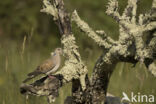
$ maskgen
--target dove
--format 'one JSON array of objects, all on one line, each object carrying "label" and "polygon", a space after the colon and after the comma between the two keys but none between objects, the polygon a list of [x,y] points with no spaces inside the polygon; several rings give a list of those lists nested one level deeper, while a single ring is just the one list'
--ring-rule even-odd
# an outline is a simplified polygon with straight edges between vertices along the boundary
[{"label": "dove", "polygon": [[41,74],[45,74],[49,76],[50,74],[55,73],[58,69],[61,63],[61,56],[59,55],[62,55],[62,49],[60,48],[56,48],[54,52],[51,52],[51,57],[48,59],[42,62],[43,63],[39,65],[36,69],[36,70],[28,74],[28,78],[23,81],[24,83],[37,76]]}]

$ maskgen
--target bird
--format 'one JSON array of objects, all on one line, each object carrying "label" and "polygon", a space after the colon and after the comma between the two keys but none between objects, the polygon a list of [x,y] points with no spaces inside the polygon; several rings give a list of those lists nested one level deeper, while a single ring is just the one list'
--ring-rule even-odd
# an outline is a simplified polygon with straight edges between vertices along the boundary
[{"label": "bird", "polygon": [[41,74],[44,74],[50,76],[50,74],[55,73],[58,69],[61,63],[61,56],[63,53],[62,48],[56,48],[54,52],[51,52],[51,57],[48,59],[44,61],[38,66],[37,66],[36,70],[35,70],[32,72],[26,75],[29,77],[22,82],[25,83],[30,80]]}]

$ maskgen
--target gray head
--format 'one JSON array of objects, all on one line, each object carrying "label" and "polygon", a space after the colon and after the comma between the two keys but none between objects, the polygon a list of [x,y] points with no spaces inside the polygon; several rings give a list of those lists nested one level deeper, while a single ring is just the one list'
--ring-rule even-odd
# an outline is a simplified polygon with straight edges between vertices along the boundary
[{"label": "gray head", "polygon": [[56,48],[54,52],[55,53],[51,52],[51,55],[55,54],[53,53],[60,54],[60,56],[63,52],[61,48]]}]

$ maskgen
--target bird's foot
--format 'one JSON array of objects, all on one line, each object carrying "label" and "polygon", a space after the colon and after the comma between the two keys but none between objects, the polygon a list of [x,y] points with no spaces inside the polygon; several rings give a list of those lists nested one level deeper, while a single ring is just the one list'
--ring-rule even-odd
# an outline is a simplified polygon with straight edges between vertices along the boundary
[{"label": "bird's foot", "polygon": [[55,77],[51,75],[48,75],[49,78],[54,79]]}]

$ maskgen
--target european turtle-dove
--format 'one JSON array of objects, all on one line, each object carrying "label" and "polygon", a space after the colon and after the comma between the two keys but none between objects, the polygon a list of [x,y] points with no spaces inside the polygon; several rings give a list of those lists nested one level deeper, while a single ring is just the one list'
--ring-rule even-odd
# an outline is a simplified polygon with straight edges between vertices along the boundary
[{"label": "european turtle-dove", "polygon": [[50,58],[46,60],[36,68],[36,70],[28,74],[28,78],[23,81],[24,83],[37,76],[41,74],[44,74],[49,75],[56,72],[58,69],[60,65],[61,61],[61,57],[60,56],[62,53],[62,49],[60,48],[56,48],[54,52],[51,53],[51,57]]}]

